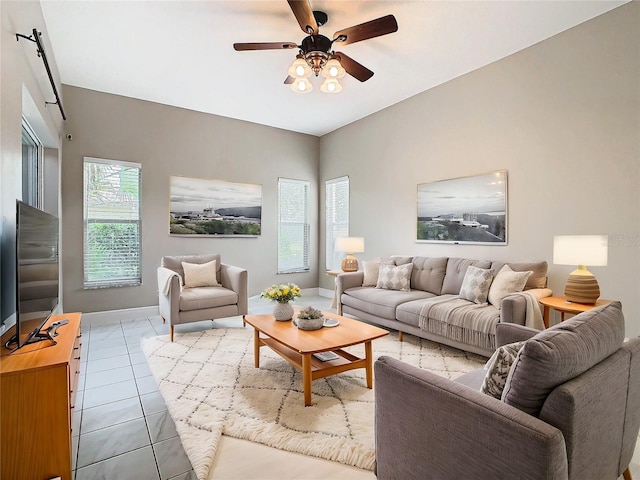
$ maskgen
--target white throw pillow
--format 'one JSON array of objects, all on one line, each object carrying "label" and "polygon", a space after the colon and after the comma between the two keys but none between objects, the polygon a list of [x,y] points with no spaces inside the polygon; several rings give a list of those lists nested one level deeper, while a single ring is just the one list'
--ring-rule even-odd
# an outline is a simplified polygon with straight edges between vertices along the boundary
[{"label": "white throw pillow", "polygon": [[200,287],[219,286],[217,279],[217,260],[213,260],[203,264],[195,264],[182,262],[182,266],[184,271],[184,283],[186,288]]},{"label": "white throw pillow", "polygon": [[513,293],[521,292],[526,284],[528,278],[532,273],[532,271],[518,272],[513,271],[508,265],[504,265],[494,279],[489,291],[488,298],[489,302],[497,308],[501,309],[501,302],[503,298]]},{"label": "white throw pillow", "polygon": [[410,289],[410,284],[411,274],[413,267],[413,263],[409,263],[398,266],[384,265],[380,265],[378,280],[375,288],[394,290],[409,291]]},{"label": "white throw pillow", "polygon": [[364,277],[363,282],[363,286],[376,286],[379,274],[380,261],[364,261],[362,262]]},{"label": "white throw pillow", "polygon": [[479,304],[486,304],[489,291],[493,277],[491,270],[479,268],[471,265],[467,267],[467,268],[459,294],[460,298]]}]

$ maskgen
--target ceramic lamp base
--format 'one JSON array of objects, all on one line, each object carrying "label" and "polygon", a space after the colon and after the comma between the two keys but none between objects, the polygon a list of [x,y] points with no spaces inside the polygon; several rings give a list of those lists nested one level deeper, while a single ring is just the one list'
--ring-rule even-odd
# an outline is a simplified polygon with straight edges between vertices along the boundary
[{"label": "ceramic lamp base", "polygon": [[569,301],[584,304],[595,304],[600,295],[599,285],[595,277],[587,270],[576,270],[569,275],[565,288],[565,295]]},{"label": "ceramic lamp base", "polygon": [[345,272],[354,272],[358,270],[358,260],[352,254],[348,254],[342,261],[341,266],[342,271]]}]

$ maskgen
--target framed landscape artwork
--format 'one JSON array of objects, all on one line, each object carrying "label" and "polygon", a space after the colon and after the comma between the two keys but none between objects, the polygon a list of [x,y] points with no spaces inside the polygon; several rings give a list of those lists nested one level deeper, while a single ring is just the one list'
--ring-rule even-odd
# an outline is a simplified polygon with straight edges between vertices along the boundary
[{"label": "framed landscape artwork", "polygon": [[507,170],[500,170],[493,172],[475,176],[438,181],[418,185],[417,226],[417,242],[431,242],[461,244],[507,245]]},{"label": "framed landscape artwork", "polygon": [[215,180],[175,176],[170,176],[170,202],[169,231],[170,235],[189,236],[259,236],[261,231],[262,186],[258,184],[228,182],[221,180]]}]

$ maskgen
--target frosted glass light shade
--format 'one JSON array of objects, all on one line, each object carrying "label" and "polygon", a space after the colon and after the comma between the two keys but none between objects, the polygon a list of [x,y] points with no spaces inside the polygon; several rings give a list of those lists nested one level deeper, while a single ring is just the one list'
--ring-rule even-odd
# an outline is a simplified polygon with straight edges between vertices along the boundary
[{"label": "frosted glass light shade", "polygon": [[324,77],[328,79],[331,78],[335,79],[339,79],[345,76],[346,72],[340,63],[336,58],[331,58],[333,59],[328,60],[321,72]]},{"label": "frosted glass light shade", "polygon": [[305,78],[309,77],[313,73],[311,69],[305,60],[301,57],[297,57],[288,70],[288,74],[292,77],[296,78]]},{"label": "frosted glass light shade", "polygon": [[292,90],[297,93],[307,93],[313,90],[313,85],[308,79],[304,78],[297,78],[291,85]]},{"label": "frosted glass light shade", "polygon": [[554,236],[554,264],[569,265],[578,265],[577,269],[570,274],[565,285],[565,295],[568,301],[586,304],[595,304],[600,295],[600,289],[596,278],[585,266],[606,266],[608,259],[608,237],[604,235],[578,235],[576,236]]},{"label": "frosted glass light shade", "polygon": [[336,79],[332,79],[328,78],[322,83],[320,88],[322,92],[327,93],[338,93],[342,90],[342,86]]}]

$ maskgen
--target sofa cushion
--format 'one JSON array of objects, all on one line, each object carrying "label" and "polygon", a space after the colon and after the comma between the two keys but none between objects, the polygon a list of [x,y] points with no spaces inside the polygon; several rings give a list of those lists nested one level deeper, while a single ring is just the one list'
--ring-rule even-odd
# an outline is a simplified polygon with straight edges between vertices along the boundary
[{"label": "sofa cushion", "polygon": [[219,285],[217,278],[217,260],[211,260],[213,261],[201,264],[195,264],[184,262],[182,262],[182,265],[184,273],[184,284],[186,288],[201,287],[211,287]]},{"label": "sofa cushion", "polygon": [[406,291],[410,291],[410,286],[411,272],[413,268],[413,263],[409,263],[398,266],[386,265],[381,265],[379,269],[379,274],[376,288],[383,289]]},{"label": "sofa cushion", "polygon": [[380,261],[362,261],[363,273],[363,282],[362,286],[376,286],[378,279],[379,273]]},{"label": "sofa cushion", "polygon": [[[457,295],[460,291],[467,269],[471,265],[480,268],[486,269],[491,268],[491,261],[483,260],[476,260],[460,258],[449,258],[446,267],[446,274],[445,274],[442,286],[441,294],[452,294]],[[498,272],[493,272],[494,276]]]},{"label": "sofa cushion", "polygon": [[238,295],[233,291],[223,287],[197,287],[185,289],[181,292],[179,307],[180,311],[200,310],[200,309],[211,308],[229,305],[236,305],[238,302]]},{"label": "sofa cushion", "polygon": [[184,285],[184,271],[181,263],[184,262],[195,264],[201,264],[209,262],[213,260],[217,260],[217,278],[220,278],[221,263],[219,254],[205,254],[201,255],[168,256],[161,257],[161,266],[174,271],[180,275]]},{"label": "sofa cushion", "polygon": [[520,272],[514,272],[508,265],[504,265],[495,277],[489,290],[488,299],[490,303],[500,310],[502,299],[508,295],[522,291],[532,271]]},{"label": "sofa cushion", "polygon": [[460,291],[459,296],[464,299],[477,304],[483,304],[487,303],[487,299],[493,276],[492,271],[488,269],[483,269],[472,266],[468,266]]},{"label": "sofa cushion", "polygon": [[378,289],[370,287],[355,287],[347,290],[341,297],[341,303],[348,306],[372,315],[378,316],[386,319],[395,320],[397,307],[404,303],[431,297],[435,295],[418,290],[412,290],[408,292],[393,290]]},{"label": "sofa cushion", "polygon": [[508,375],[517,355],[524,345],[526,341],[520,341],[501,346],[497,349],[484,366],[486,373],[480,388],[482,392],[495,398],[500,399],[505,386]]},{"label": "sofa cushion", "polygon": [[528,279],[524,289],[541,288],[545,288],[547,284],[547,276],[548,265],[546,261],[539,261],[541,262],[515,263],[511,262],[507,263],[503,262],[493,262],[491,268],[494,272],[494,276],[501,270],[504,265],[508,265],[512,270],[517,272],[530,271],[532,272]]},{"label": "sofa cushion", "polygon": [[616,302],[581,313],[570,319],[537,334],[525,343],[510,371],[502,396],[502,401],[531,415],[538,416],[547,397],[555,387],[581,374],[620,348],[624,339],[624,319],[620,302]]},{"label": "sofa cushion", "polygon": [[[446,257],[437,258],[423,257],[414,257],[412,261],[414,267],[411,276],[411,288],[417,290],[421,290],[432,293],[436,295],[440,295],[442,291],[442,286],[446,271],[447,261]],[[454,293],[458,294],[459,289]]]}]

